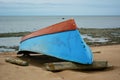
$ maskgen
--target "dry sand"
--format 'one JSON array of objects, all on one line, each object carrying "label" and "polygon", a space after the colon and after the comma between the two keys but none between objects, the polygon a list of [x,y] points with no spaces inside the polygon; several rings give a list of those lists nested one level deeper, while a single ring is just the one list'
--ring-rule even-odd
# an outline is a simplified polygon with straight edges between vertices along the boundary
[{"label": "dry sand", "polygon": [[0,53],[0,80],[120,80],[120,45],[109,45],[111,46],[107,46],[91,47],[91,48],[93,52],[99,51],[102,53],[94,53],[94,60],[107,60],[110,64],[114,66],[115,67],[104,70],[88,71],[70,70],[66,70],[58,72],[54,72],[46,71],[43,66],[43,62],[44,63],[52,61],[56,61],[58,59],[54,59],[47,56],[35,56],[27,58],[18,57],[24,60],[27,60],[30,64],[31,65],[24,67],[26,66],[20,66],[12,64],[5,62],[5,58],[10,57],[16,57],[16,52],[6,53]]}]

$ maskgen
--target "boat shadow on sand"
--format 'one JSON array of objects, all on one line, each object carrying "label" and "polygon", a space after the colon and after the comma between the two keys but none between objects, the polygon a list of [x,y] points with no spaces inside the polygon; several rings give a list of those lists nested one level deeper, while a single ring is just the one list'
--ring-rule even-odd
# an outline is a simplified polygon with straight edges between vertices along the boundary
[{"label": "boat shadow on sand", "polygon": [[[29,64],[30,65],[41,68],[45,70],[46,70],[45,65],[47,63],[60,62],[69,62],[64,60],[63,60],[53,57],[45,55],[39,54],[35,54],[34,56],[34,54],[30,56],[22,56],[20,55],[16,57],[22,60],[27,61]],[[103,69],[91,69],[87,70],[83,69],[85,70],[73,69],[69,69],[73,71],[79,72],[92,73],[104,71],[103,72],[114,70],[114,69],[118,67],[113,66],[111,67],[110,67]],[[54,72],[58,72],[62,70],[57,70],[59,71],[51,71]]]},{"label": "boat shadow on sand", "polygon": [[40,54],[34,54],[30,56],[22,56],[20,55],[16,57],[22,60],[26,61],[30,64],[28,65],[33,65],[34,66],[44,68],[44,64],[46,63],[57,62],[61,62],[65,61],[54,57],[49,56]]}]

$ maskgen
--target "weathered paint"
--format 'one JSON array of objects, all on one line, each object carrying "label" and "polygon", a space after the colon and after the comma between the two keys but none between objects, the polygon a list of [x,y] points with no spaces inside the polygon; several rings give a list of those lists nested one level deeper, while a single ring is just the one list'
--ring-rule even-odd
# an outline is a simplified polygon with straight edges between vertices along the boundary
[{"label": "weathered paint", "polygon": [[23,41],[30,38],[43,35],[48,34],[56,33],[70,30],[74,30],[77,29],[74,19],[70,19],[65,21],[52,25],[47,27],[39,30],[31,33],[32,34],[27,35],[24,37],[23,37],[21,41]]},{"label": "weathered paint", "polygon": [[48,55],[62,59],[75,62],[85,64],[92,64],[93,60],[93,56],[91,51],[90,49],[83,40],[80,35],[79,31],[77,29],[75,30],[67,31],[56,33],[44,35],[31,38],[28,39],[21,42],[19,49],[19,51],[30,51],[44,54]]}]

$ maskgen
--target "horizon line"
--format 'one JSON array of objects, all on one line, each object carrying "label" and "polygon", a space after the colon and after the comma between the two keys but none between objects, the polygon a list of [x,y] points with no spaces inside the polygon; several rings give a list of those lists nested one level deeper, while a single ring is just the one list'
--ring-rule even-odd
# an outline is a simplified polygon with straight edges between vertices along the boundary
[{"label": "horizon line", "polygon": [[120,16],[120,15],[0,15],[0,16],[4,16],[2,17],[7,16]]}]

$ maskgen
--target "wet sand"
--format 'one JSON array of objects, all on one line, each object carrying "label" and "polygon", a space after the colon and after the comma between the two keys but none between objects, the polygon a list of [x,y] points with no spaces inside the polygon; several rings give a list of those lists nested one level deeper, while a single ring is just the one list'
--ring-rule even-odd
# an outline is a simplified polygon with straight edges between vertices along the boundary
[{"label": "wet sand", "polygon": [[[92,51],[95,52],[101,52],[99,53],[94,53],[94,60],[106,60],[114,67],[103,70],[86,71],[72,70],[66,70],[57,72],[53,72],[45,70],[43,64],[47,62],[54,61],[60,61],[57,59],[42,55],[24,58],[16,55],[16,52],[12,52],[0,53],[0,80],[119,80],[120,78],[120,45],[110,45],[108,46],[101,46],[91,47]],[[5,62],[5,59],[8,57],[15,57],[28,61],[30,63],[29,66],[20,66],[13,64]]]}]

